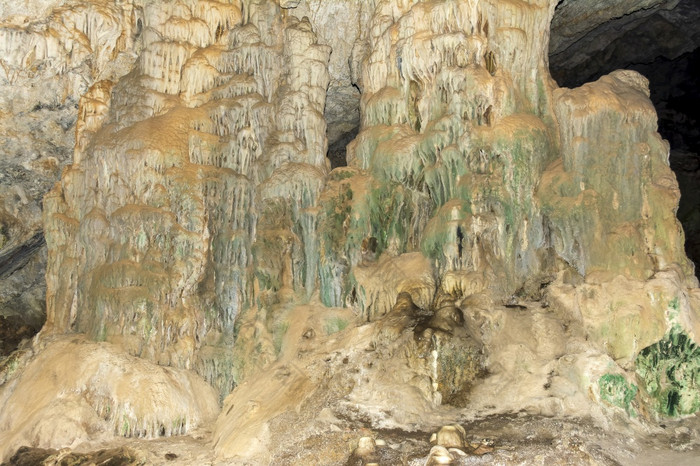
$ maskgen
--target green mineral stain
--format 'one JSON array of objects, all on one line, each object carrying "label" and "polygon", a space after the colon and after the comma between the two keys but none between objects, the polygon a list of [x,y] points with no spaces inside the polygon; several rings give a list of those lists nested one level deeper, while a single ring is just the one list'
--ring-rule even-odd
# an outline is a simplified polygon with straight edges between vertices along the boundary
[{"label": "green mineral stain", "polygon": [[693,414],[700,409],[700,349],[679,326],[674,326],[668,334],[660,341],[642,350],[635,360],[636,372],[640,387],[644,389],[651,399],[651,408],[658,413],[665,416],[675,417]]},{"label": "green mineral stain", "polygon": [[323,207],[319,219],[320,242],[319,246],[321,255],[319,267],[320,293],[322,302],[328,306],[339,306],[343,304],[345,295],[348,291],[346,271],[348,265],[346,260],[348,250],[357,248],[365,235],[361,234],[356,234],[354,221],[361,221],[357,217],[363,217],[359,215],[353,216],[354,194],[350,183],[340,183],[337,189],[337,193],[322,203]]},{"label": "green mineral stain", "polygon": [[670,301],[669,304],[669,311],[668,315],[669,317],[672,321],[676,319],[678,317],[680,306],[679,298],[677,297],[676,297]]},{"label": "green mineral stain", "polygon": [[348,325],[348,321],[344,319],[337,317],[328,319],[325,323],[324,328],[327,335],[330,335],[341,331],[345,329]]},{"label": "green mineral stain", "polygon": [[177,432],[181,432],[182,427],[186,425],[186,417],[182,416],[179,416],[172,421],[172,427],[173,431]]},{"label": "green mineral stain", "polygon": [[282,344],[287,331],[289,327],[289,322],[284,321],[278,323],[274,325],[273,330],[273,343],[275,350],[276,354],[279,355],[281,351]]},{"label": "green mineral stain", "polygon": [[352,188],[348,185],[343,185],[339,191],[338,195],[326,204],[324,214],[322,220],[322,230],[325,237],[323,242],[327,247],[326,254],[332,254],[342,242],[344,238],[344,225],[350,215],[353,196]]},{"label": "green mineral stain", "polygon": [[145,249],[148,244],[148,238],[145,232],[141,230],[137,238],[137,247],[142,250]]},{"label": "green mineral stain", "polygon": [[344,167],[334,169],[330,172],[328,181],[340,181],[351,178],[356,174],[354,170],[345,168]]},{"label": "green mineral stain", "polygon": [[410,204],[406,198],[407,194],[402,186],[397,183],[391,183],[373,190],[369,196],[369,200],[371,235],[378,239],[377,250],[378,255],[387,249],[392,238],[402,248],[397,252],[404,252],[407,244],[407,234],[410,227],[408,223],[412,217],[412,212]]},{"label": "green mineral stain", "polygon": [[601,399],[606,402],[614,406],[624,409],[628,414],[633,415],[633,410],[630,406],[638,391],[638,387],[632,383],[628,383],[622,375],[616,374],[604,374],[598,381]]},{"label": "green mineral stain", "polygon": [[150,320],[144,317],[140,320],[141,332],[143,337],[147,342],[150,338],[153,330],[153,328],[152,324]]},{"label": "green mineral stain", "polygon": [[0,359],[0,387],[11,378],[15,372],[20,366],[20,358],[23,353],[22,350],[17,350],[12,353],[4,359]]},{"label": "green mineral stain", "polygon": [[676,297],[674,299],[669,302],[669,307],[675,311],[678,311],[679,309],[679,299],[680,298]]},{"label": "green mineral stain", "polygon": [[106,324],[103,323],[100,328],[99,332],[96,336],[96,341],[106,341],[107,333],[107,329]]}]

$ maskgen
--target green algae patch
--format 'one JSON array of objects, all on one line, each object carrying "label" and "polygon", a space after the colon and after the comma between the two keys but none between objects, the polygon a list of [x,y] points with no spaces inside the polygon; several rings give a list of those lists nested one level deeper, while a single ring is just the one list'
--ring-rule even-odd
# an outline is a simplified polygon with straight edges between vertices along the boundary
[{"label": "green algae patch", "polygon": [[635,397],[638,391],[638,387],[634,384],[627,382],[623,375],[615,374],[605,374],[599,378],[598,382],[600,397],[603,401],[611,405],[624,409],[630,416],[634,412],[631,406],[632,401]]},{"label": "green algae patch", "polygon": [[700,410],[700,348],[688,336],[683,330],[676,326],[660,341],[642,350],[637,357],[635,361],[636,372],[639,383],[650,399],[650,407],[656,412],[665,416],[675,417],[692,414]]}]

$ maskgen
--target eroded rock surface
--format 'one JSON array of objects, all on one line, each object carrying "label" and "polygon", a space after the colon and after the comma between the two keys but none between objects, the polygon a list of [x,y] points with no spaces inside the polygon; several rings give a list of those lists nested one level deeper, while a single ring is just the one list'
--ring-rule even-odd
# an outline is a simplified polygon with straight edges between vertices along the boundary
[{"label": "eroded rock surface", "polygon": [[206,422],[211,422],[218,412],[217,395],[214,389],[192,372],[164,367],[124,354],[122,349],[111,344],[90,342],[76,336],[59,338],[31,348],[31,360],[22,356],[2,368],[3,388],[0,401],[4,408],[0,416],[2,455],[5,459],[23,444],[41,448],[61,448],[89,440],[108,439],[114,435],[151,438],[156,436],[182,434]]},{"label": "eroded rock surface", "polygon": [[[632,71],[617,71],[576,89],[558,88],[548,73],[548,28],[558,2],[501,0],[340,2],[250,0],[238,2],[187,0],[87,7],[87,17],[98,23],[114,16],[112,35],[89,36],[91,80],[85,81],[78,104],[73,162],[44,200],[44,232],[48,248],[46,324],[39,336],[3,361],[0,371],[2,457],[9,457],[24,442],[46,449],[111,441],[117,436],[170,436],[208,422],[222,401],[222,410],[213,426],[211,454],[222,461],[284,464],[301,455],[313,463],[371,462],[382,457],[382,446],[369,436],[346,451],[331,448],[357,428],[431,432],[452,424],[451,439],[419,453],[426,462],[463,461],[462,454],[488,455],[491,444],[475,442],[453,424],[479,416],[509,413],[587,418],[603,428],[622,425],[633,435],[668,417],[693,414],[700,408],[695,384],[700,333],[700,293],[675,215],[679,195],[644,77]],[[347,166],[329,170],[327,123],[338,133],[352,131],[354,103],[359,90],[359,132],[348,146]],[[336,8],[355,18],[342,35],[327,18]],[[42,398],[27,411],[32,387],[41,388]],[[575,454],[577,459],[607,459],[592,450]],[[56,7],[61,19],[83,9]],[[43,380],[71,361],[71,372]],[[32,43],[61,44],[39,34]],[[11,26],[33,35],[37,26]],[[65,423],[45,423],[63,415]]]}]

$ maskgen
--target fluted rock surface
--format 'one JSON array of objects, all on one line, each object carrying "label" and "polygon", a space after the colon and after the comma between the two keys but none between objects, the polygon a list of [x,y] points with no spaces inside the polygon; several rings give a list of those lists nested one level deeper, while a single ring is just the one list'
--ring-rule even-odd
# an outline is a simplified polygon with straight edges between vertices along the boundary
[{"label": "fluted rock surface", "polygon": [[234,382],[230,367],[219,363],[216,348],[231,344],[237,314],[274,287],[313,288],[314,256],[315,203],[326,173],[324,107],[329,47],[317,45],[309,22],[281,16],[277,5],[269,1],[238,5],[222,2],[193,1],[181,3],[148,3],[142,11],[143,49],[135,69],[118,82],[98,81],[81,99],[74,164],[63,174],[62,181],[45,199],[46,234],[50,252],[47,279],[47,329],[55,332],[80,331],[97,340],[120,341],[129,352],[163,364],[196,369],[225,394]]},{"label": "fluted rock surface", "polygon": [[[91,42],[95,62],[106,68],[122,45],[138,56],[123,71],[97,75],[80,96],[73,163],[44,200],[44,225],[48,251],[46,327],[35,345],[52,335],[77,332],[162,366],[196,370],[226,400],[214,430],[216,455],[268,463],[317,433],[311,412],[379,428],[413,429],[458,417],[457,408],[473,413],[529,411],[549,415],[589,415],[601,421],[617,415],[673,416],[697,411],[697,342],[700,337],[700,296],[691,265],[683,253],[683,233],[674,215],[678,202],[678,187],[668,164],[668,146],[656,132],[656,117],[643,76],[620,70],[577,89],[559,89],[548,74],[548,31],[556,0],[379,1],[354,2],[185,0],[132,5],[125,42]],[[348,146],[348,166],[331,171],[325,156],[328,88],[347,88],[350,81],[360,91],[358,135]],[[344,35],[319,19],[340,4],[358,20]],[[41,360],[16,356],[11,370],[37,371]],[[668,367],[687,367],[691,375],[668,376]],[[8,401],[19,395],[8,385],[0,391]],[[151,420],[157,403],[138,417]]]},{"label": "fluted rock surface", "polygon": [[[140,7],[136,2],[74,2],[41,1],[37,2],[1,2],[0,7],[0,109],[0,139],[3,149],[0,159],[0,200],[0,248],[4,253],[26,246],[42,227],[42,198],[60,176],[61,169],[70,161],[74,145],[78,102],[89,86],[99,79],[116,79],[129,71],[135,59],[138,40],[137,26]],[[40,248],[26,260],[28,265],[12,275],[4,272],[0,284],[0,314],[17,316],[32,326],[45,320],[45,287],[43,281],[46,263],[45,248]],[[3,258],[4,266],[12,261],[7,258]]]}]

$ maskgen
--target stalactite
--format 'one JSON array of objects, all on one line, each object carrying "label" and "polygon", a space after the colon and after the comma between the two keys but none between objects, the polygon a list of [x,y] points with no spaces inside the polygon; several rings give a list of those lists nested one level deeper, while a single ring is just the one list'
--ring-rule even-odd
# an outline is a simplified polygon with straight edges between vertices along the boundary
[{"label": "stalactite", "polygon": [[[288,234],[300,237],[291,266],[279,264],[294,276],[290,284],[310,296],[316,286],[317,231],[314,210],[325,177],[325,125],[322,115],[329,78],[325,65],[331,49],[318,45],[308,22],[274,22],[263,26],[278,28],[278,41],[263,43],[261,37],[271,38],[268,28],[261,34],[261,15],[254,24],[241,25],[242,14],[235,4],[201,1],[147,6],[143,13],[143,45],[138,71],[123,79],[114,90],[107,84],[98,85],[83,99],[76,162],[59,191],[64,201],[46,206],[70,213],[71,218],[47,214],[57,226],[49,234],[84,240],[77,252],[51,255],[57,267],[73,268],[68,283],[58,278],[55,289],[78,290],[50,300],[51,321],[56,331],[81,330],[100,340],[122,339],[130,352],[163,364],[196,368],[224,393],[233,386],[235,374],[216,361],[225,357],[226,346],[206,349],[205,342],[217,340],[196,329],[208,329],[230,343],[238,315],[256,302],[252,251],[264,247],[255,239],[273,233],[257,226],[259,204],[279,197],[294,200],[286,205],[292,215]],[[91,210],[105,212],[99,219],[109,225],[107,237],[69,233],[62,224],[80,223]],[[267,168],[264,154],[277,152],[281,134],[289,134],[292,151],[289,161]],[[77,190],[78,179],[95,179],[91,197]],[[90,19],[85,25],[89,34],[101,22]],[[170,308],[185,321],[168,318]],[[198,306],[212,307],[206,314],[194,310]],[[141,327],[130,324],[135,320],[144,323]],[[108,88],[118,97],[109,99]]]}]

